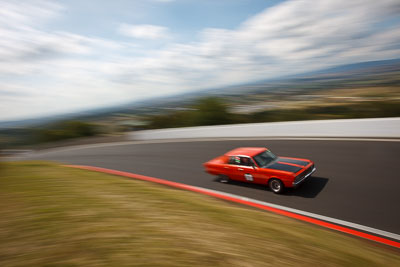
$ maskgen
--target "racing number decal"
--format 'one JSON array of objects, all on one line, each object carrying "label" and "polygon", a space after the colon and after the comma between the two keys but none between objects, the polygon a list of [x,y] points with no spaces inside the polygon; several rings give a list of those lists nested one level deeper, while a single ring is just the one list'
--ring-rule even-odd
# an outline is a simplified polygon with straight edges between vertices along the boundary
[{"label": "racing number decal", "polygon": [[246,180],[249,181],[253,181],[253,176],[250,174],[246,174],[244,175]]}]

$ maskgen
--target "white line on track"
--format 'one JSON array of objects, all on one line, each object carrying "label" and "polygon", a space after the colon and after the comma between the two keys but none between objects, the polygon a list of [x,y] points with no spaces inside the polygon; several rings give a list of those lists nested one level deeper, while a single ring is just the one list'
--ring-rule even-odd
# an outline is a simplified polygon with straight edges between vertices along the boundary
[{"label": "white line on track", "polygon": [[370,227],[350,222],[321,215],[313,213],[291,208],[267,202],[265,202],[237,195],[214,190],[200,187],[196,187],[203,190],[214,193],[240,199],[249,202],[282,210],[298,214],[313,218],[340,225],[367,232],[386,237],[396,240],[400,241],[400,235]]}]

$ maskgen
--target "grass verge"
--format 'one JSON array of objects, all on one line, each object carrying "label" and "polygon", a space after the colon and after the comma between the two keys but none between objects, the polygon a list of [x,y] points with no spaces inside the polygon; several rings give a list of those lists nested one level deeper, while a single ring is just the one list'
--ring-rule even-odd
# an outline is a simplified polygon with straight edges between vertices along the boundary
[{"label": "grass verge", "polygon": [[0,163],[0,266],[205,266],[382,266],[400,266],[400,254],[398,250],[388,248],[273,214],[250,209],[194,193],[169,188],[141,181],[131,180],[104,174],[68,168],[45,162]]}]

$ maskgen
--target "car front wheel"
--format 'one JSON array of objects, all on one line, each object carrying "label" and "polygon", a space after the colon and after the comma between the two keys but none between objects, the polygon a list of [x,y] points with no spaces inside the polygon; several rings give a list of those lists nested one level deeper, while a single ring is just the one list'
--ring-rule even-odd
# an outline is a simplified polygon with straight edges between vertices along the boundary
[{"label": "car front wheel", "polygon": [[281,180],[274,178],[272,179],[270,179],[268,185],[269,183],[269,187],[274,193],[279,194],[283,192],[284,190],[284,185]]}]

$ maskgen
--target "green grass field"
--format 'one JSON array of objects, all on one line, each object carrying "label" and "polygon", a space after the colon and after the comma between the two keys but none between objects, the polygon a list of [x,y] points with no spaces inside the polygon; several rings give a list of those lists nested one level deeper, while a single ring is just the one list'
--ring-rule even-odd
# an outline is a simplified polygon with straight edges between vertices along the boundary
[{"label": "green grass field", "polygon": [[69,168],[46,162],[0,163],[0,266],[400,266],[400,254],[399,250],[352,237],[263,211],[259,211],[198,194],[169,188],[151,183],[87,171]]}]

